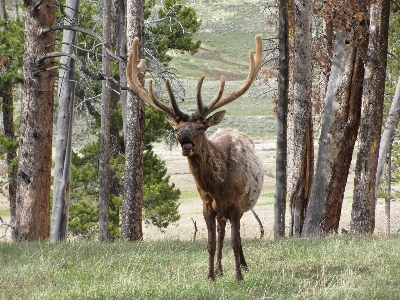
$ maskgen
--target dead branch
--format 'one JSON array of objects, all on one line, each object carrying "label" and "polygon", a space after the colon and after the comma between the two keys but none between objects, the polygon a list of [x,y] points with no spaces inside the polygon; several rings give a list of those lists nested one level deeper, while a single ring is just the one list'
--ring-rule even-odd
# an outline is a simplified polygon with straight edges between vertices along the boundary
[{"label": "dead branch", "polygon": [[260,227],[260,239],[262,239],[264,235],[264,230],[263,225],[260,219],[259,218],[259,217],[254,210],[255,209],[251,209],[252,212],[258,223]]},{"label": "dead branch", "polygon": [[196,235],[198,231],[197,225],[193,218],[191,218],[192,221],[194,225],[195,230],[194,231],[192,241],[195,241],[196,237]]}]

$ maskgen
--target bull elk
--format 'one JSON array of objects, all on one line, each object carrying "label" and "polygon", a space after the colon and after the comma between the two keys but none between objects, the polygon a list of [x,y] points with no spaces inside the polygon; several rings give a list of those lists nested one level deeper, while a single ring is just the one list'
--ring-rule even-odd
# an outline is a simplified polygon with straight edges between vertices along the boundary
[{"label": "bull elk", "polygon": [[[165,104],[157,99],[153,92],[152,81],[149,81],[148,92],[143,88],[138,79],[138,72],[145,70],[145,62],[143,58],[137,66],[138,38],[134,39],[127,66],[127,76],[130,87],[141,99],[154,108],[162,110],[173,119],[169,121],[175,131],[179,142],[182,148],[182,155],[187,157],[190,170],[195,180],[197,188],[203,203],[203,213],[208,231],[209,268],[208,275],[209,280],[215,280],[215,275],[222,275],[222,250],[226,223],[229,219],[231,226],[231,245],[234,253],[237,282],[243,280],[241,269],[248,269],[243,253],[240,236],[240,220],[244,212],[248,211],[254,207],[262,189],[264,174],[262,162],[256,154],[253,141],[246,135],[240,132],[230,129],[218,131],[207,139],[205,132],[209,127],[219,124],[225,115],[225,111],[220,111],[208,117],[210,113],[238,98],[247,91],[255,79],[262,62],[262,46],[261,37],[256,35],[256,58],[250,50],[250,69],[248,77],[238,89],[224,96],[223,95],[225,81],[222,75],[218,93],[207,105],[203,104],[201,91],[204,75],[200,79],[196,88],[197,110],[190,116],[179,109],[168,78],[165,82],[172,106]],[[218,246],[216,266],[214,270],[214,260],[216,249],[216,229],[218,233]]]}]

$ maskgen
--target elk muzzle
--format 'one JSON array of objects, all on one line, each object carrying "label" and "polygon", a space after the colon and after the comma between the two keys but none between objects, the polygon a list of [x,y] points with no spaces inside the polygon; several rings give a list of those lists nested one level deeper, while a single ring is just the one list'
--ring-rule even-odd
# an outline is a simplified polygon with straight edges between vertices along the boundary
[{"label": "elk muzzle", "polygon": [[194,143],[192,141],[192,134],[187,130],[185,130],[181,132],[178,137],[178,140],[181,145],[182,149],[182,155],[185,156],[192,156],[193,154]]}]

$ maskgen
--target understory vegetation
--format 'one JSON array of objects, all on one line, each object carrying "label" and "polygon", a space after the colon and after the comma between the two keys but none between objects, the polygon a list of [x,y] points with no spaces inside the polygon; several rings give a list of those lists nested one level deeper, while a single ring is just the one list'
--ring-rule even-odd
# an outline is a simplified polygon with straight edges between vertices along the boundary
[{"label": "understory vegetation", "polygon": [[0,273],[2,274],[0,284],[0,299],[7,299],[395,299],[400,297],[400,265],[400,238],[372,237],[331,236],[326,238],[310,239],[283,239],[275,241],[254,239],[244,240],[244,251],[251,271],[244,273],[245,281],[239,284],[234,281],[234,259],[228,241],[225,242],[223,257],[224,276],[211,283],[207,279],[207,262],[208,256],[205,239],[193,242],[175,240],[149,241],[133,243],[117,243],[75,242],[51,245],[47,242],[37,243],[0,243]]}]

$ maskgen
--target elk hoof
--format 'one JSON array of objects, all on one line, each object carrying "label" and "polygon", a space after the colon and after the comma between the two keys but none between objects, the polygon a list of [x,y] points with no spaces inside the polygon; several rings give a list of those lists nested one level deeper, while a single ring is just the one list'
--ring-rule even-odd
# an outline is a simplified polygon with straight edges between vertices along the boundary
[{"label": "elk hoof", "polygon": [[241,273],[237,273],[236,276],[236,281],[239,282],[243,281],[244,279]]},{"label": "elk hoof", "polygon": [[215,270],[215,275],[219,277],[222,277],[223,276],[223,272],[222,267],[217,267]]}]

